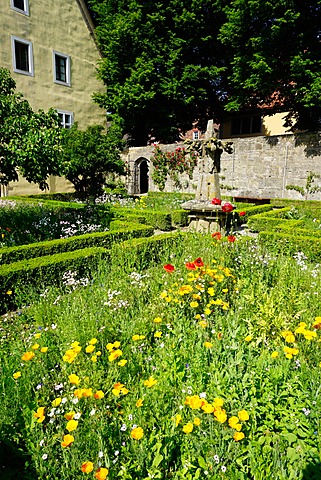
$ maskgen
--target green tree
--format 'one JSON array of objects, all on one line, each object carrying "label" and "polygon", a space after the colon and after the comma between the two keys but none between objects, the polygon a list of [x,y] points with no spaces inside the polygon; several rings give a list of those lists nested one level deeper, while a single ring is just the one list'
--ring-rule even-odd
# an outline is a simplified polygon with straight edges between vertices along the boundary
[{"label": "green tree", "polygon": [[221,29],[220,38],[228,50],[229,65],[228,86],[228,110],[237,111],[241,108],[262,108],[262,112],[271,113],[278,111],[290,112],[286,119],[286,126],[296,129],[320,130],[321,112],[321,4],[321,0],[314,0],[307,2],[300,2],[293,0],[281,0],[277,1],[265,0],[232,0],[225,9],[227,20]]},{"label": "green tree", "polygon": [[81,198],[92,200],[103,194],[103,187],[106,181],[106,177],[109,173],[124,174],[125,170],[124,162],[120,159],[120,154],[124,146],[119,125],[115,122],[105,134],[101,125],[90,126],[84,131],[78,129],[76,124],[70,130],[65,130],[63,159],[64,161],[64,176],[73,184],[76,191]]},{"label": "green tree", "polygon": [[193,121],[201,119],[205,124],[208,118],[216,118],[221,114],[224,97],[224,84],[225,58],[223,46],[218,40],[219,29],[223,22],[222,0],[133,0],[88,0],[97,25],[96,32],[102,53],[104,57],[99,66],[99,75],[106,85],[106,94],[95,94],[96,101],[113,115],[118,115],[123,119],[125,132],[129,137],[129,141],[136,145],[146,144],[149,134],[164,142],[170,142],[178,139],[178,127],[183,131],[190,128]]},{"label": "green tree", "polygon": [[62,166],[60,160],[62,134],[57,114],[52,108],[46,113],[42,111],[34,112],[26,99],[20,94],[15,93],[16,85],[7,69],[0,68],[0,184],[5,185],[12,181],[17,181],[19,173],[30,182],[34,182],[43,190],[48,187],[47,182],[48,175],[60,175]]}]

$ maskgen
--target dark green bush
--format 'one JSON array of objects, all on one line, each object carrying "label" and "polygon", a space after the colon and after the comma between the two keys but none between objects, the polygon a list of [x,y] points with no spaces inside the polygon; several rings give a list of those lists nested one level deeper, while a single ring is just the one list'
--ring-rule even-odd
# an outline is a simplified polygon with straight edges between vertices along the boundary
[{"label": "dark green bush", "polygon": [[321,238],[313,236],[293,235],[285,233],[262,231],[259,235],[260,242],[270,251],[275,254],[281,254],[293,256],[296,253],[300,251],[304,253],[310,261],[319,262],[321,261]]},{"label": "dark green bush", "polygon": [[129,238],[143,237],[153,235],[154,230],[152,227],[138,224],[127,224],[122,223],[121,229],[104,232],[99,232],[61,239],[19,246],[4,248],[0,249],[0,264],[6,264],[32,258],[58,254],[91,247],[99,247],[110,248],[113,243],[123,241]]}]

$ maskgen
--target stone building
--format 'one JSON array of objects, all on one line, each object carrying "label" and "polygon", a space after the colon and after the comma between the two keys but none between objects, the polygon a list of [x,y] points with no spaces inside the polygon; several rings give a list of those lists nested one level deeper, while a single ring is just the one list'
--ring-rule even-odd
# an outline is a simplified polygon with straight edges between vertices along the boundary
[{"label": "stone building", "polygon": [[[106,124],[106,113],[92,101],[92,93],[103,89],[103,85],[96,79],[96,65],[100,58],[100,53],[94,39],[94,26],[86,6],[84,0],[55,0],[51,2],[44,0],[2,0],[0,31],[0,66],[9,69],[17,85],[16,91],[22,93],[34,110],[42,109],[46,111],[50,108],[56,108],[63,127],[68,128],[76,121],[81,129],[93,124]],[[14,195],[38,192],[38,188],[22,179],[10,184],[7,193]],[[49,182],[51,191],[71,191],[71,186],[63,179],[52,177]]]}]

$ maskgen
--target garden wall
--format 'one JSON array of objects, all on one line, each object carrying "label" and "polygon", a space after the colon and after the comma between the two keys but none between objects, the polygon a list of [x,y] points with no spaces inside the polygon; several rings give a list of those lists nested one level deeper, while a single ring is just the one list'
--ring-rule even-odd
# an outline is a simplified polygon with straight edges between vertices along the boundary
[{"label": "garden wall", "polygon": [[[230,155],[224,152],[221,161],[221,184],[225,187],[222,191],[223,194],[235,197],[278,198],[302,199],[298,192],[286,190],[286,186],[291,184],[305,187],[307,172],[311,171],[321,175],[321,134],[317,134],[289,134],[273,136],[263,136],[240,138],[224,139],[224,141],[232,141],[234,146],[234,153]],[[154,149],[151,145],[144,147],[133,147],[123,154],[123,158],[129,165],[128,190],[130,194],[146,193],[140,189],[145,184],[146,164],[149,170],[148,187],[150,191],[158,190],[151,178],[153,166],[150,162]],[[182,176],[182,191],[195,194],[199,175],[196,167],[192,181],[186,176]],[[184,144],[162,145],[163,150],[172,150]],[[176,191],[173,183],[169,180],[166,185],[166,191]],[[317,193],[308,198],[321,200],[321,193]]]}]

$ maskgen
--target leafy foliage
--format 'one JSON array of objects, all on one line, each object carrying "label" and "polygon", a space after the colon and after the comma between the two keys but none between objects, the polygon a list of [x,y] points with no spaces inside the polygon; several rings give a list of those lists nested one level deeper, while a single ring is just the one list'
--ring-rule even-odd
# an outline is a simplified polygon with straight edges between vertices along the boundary
[{"label": "leafy foliage", "polygon": [[279,111],[289,113],[286,118],[286,126],[294,128],[316,130],[320,128],[319,118],[321,113],[320,34],[321,5],[319,0],[312,0],[308,2],[298,2],[283,0],[277,2],[257,0],[233,0],[225,9],[228,21],[222,26],[220,38],[230,52],[229,93],[228,110],[238,111],[241,107],[254,108],[260,107],[264,113]]},{"label": "leafy foliage", "polygon": [[0,68],[0,183],[6,186],[9,182],[18,180],[19,173],[30,182],[36,183],[44,191],[48,186],[46,181],[49,175],[60,175],[62,166],[60,160],[62,132],[59,123],[57,114],[52,108],[46,113],[42,111],[34,112],[27,100],[23,99],[22,95],[15,93],[16,85],[8,70]]},{"label": "leafy foliage", "polygon": [[298,192],[307,200],[308,196],[321,191],[321,187],[320,186],[315,184],[315,180],[320,178],[321,176],[311,171],[308,174],[305,187],[300,186],[296,185],[287,185],[286,188],[288,190],[293,190]]},{"label": "leafy foliage", "polygon": [[113,172],[119,174],[124,174],[124,163],[120,158],[120,154],[123,144],[119,128],[116,123],[108,130],[107,134],[103,133],[103,127],[98,125],[89,127],[84,131],[79,130],[76,124],[65,132],[64,145],[64,154],[65,167],[64,174],[69,181],[73,184],[78,195],[84,198],[91,197],[95,198],[103,194],[103,187],[105,183],[107,174]]},{"label": "leafy foliage", "polygon": [[186,172],[190,179],[193,177],[193,171],[196,165],[198,156],[194,151],[188,152],[185,148],[178,147],[172,152],[164,152],[157,144],[152,158],[151,158],[154,168],[152,175],[153,180],[160,190],[164,190],[167,178],[169,177],[173,180],[176,187],[179,188],[181,185],[179,175]]},{"label": "leafy foliage", "polygon": [[203,0],[184,2],[172,0],[166,2],[133,0],[129,1],[108,1],[90,0],[89,3],[98,24],[96,32],[104,58],[100,64],[99,75],[106,85],[106,94],[96,96],[97,102],[113,114],[117,114],[124,119],[126,132],[133,144],[140,145],[146,144],[149,133],[163,142],[170,142],[177,139],[179,126],[183,131],[190,128],[190,124],[196,119],[201,119],[205,122],[217,115],[220,109],[220,96],[222,96],[221,77],[224,70],[224,57],[223,50],[217,39],[223,16],[220,1]]}]

